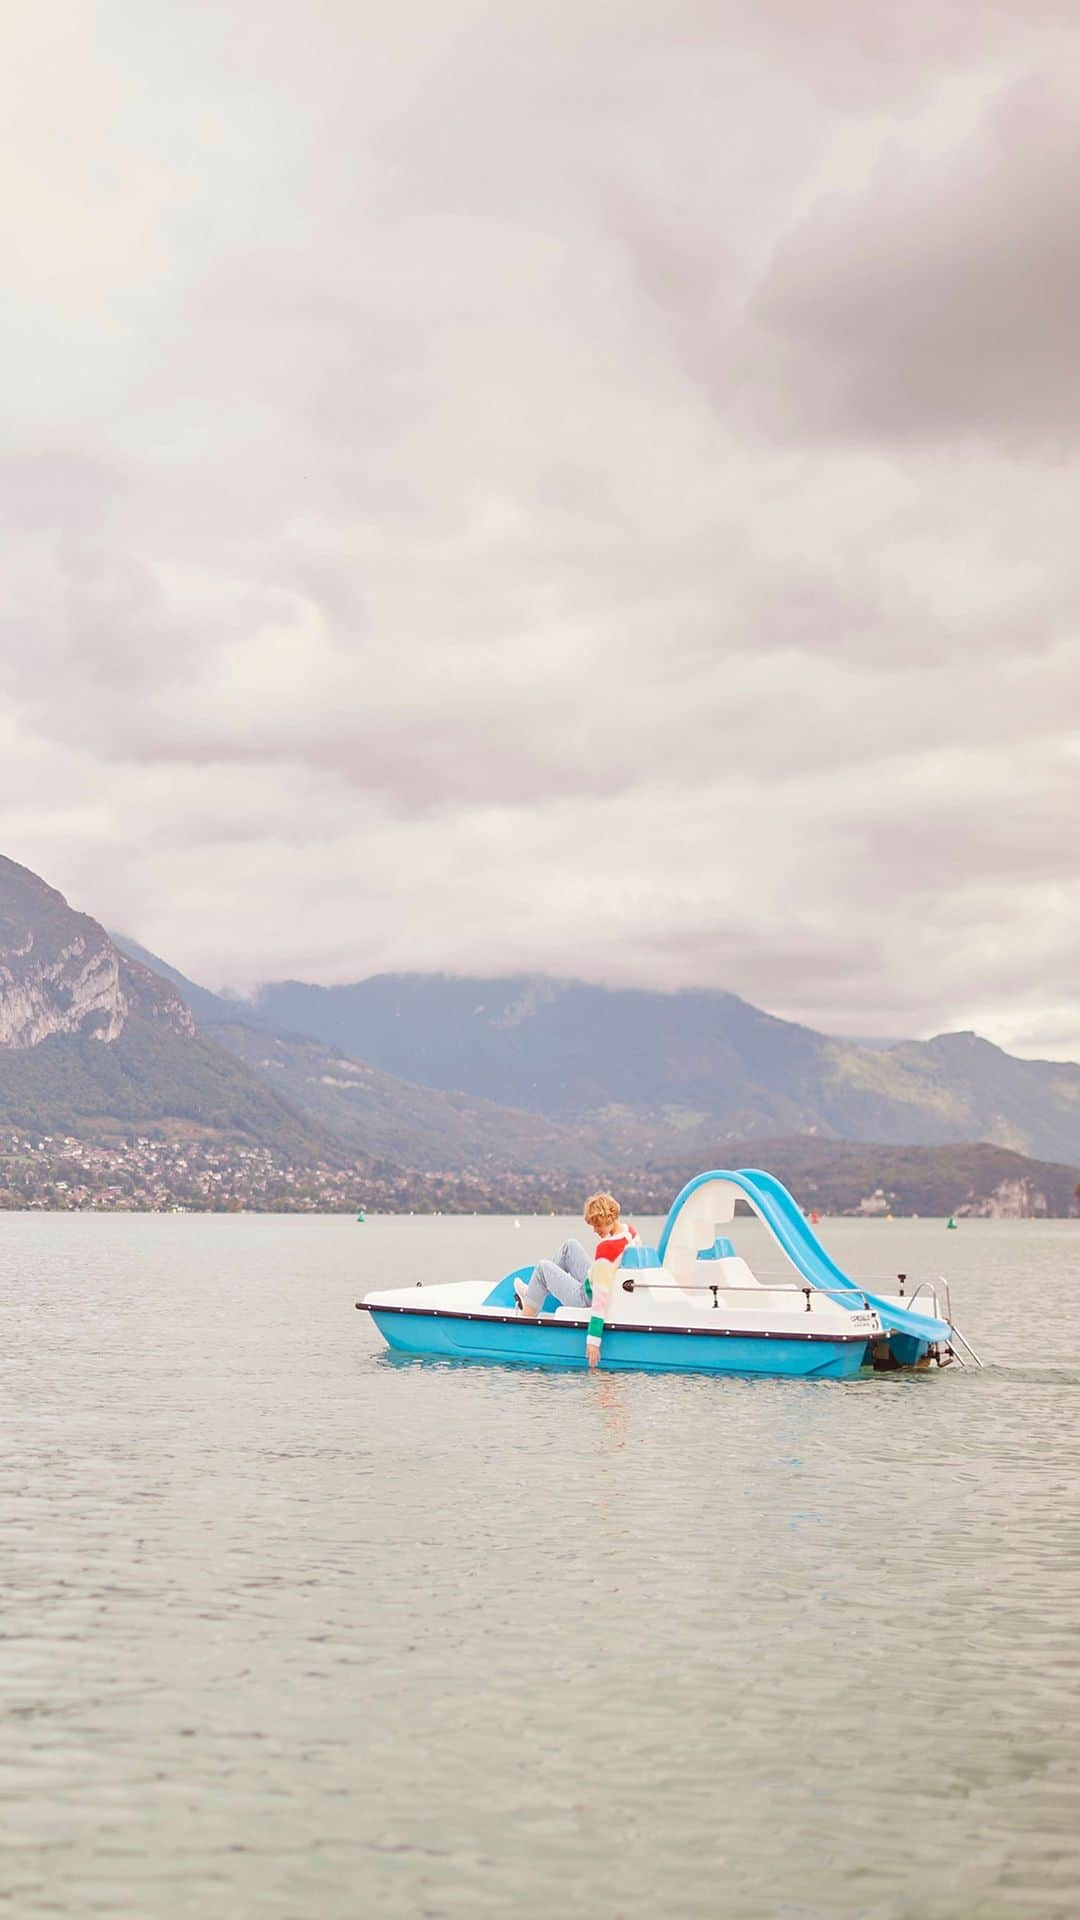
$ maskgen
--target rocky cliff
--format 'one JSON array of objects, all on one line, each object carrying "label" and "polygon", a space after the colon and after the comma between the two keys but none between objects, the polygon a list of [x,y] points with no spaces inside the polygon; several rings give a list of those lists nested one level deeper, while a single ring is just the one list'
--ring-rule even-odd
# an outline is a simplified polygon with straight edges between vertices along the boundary
[{"label": "rocky cliff", "polygon": [[97,921],[70,908],[61,894],[18,863],[0,855],[0,1124],[24,1134],[98,1139],[136,1133],[160,1138],[180,1134],[263,1145],[307,1166],[324,1157],[341,1157],[337,1142],[295,1111],[249,1069],[200,1032],[186,1003],[176,989],[136,958],[122,953]]},{"label": "rocky cliff", "polygon": [[56,1035],[84,1034],[108,1045],[119,1038],[133,1012],[162,1024],[178,1035],[194,1036],[194,1020],[181,997],[147,968],[119,952],[103,928],[89,916],[72,910],[62,895],[24,867],[0,855],[0,1049],[29,1050]]}]

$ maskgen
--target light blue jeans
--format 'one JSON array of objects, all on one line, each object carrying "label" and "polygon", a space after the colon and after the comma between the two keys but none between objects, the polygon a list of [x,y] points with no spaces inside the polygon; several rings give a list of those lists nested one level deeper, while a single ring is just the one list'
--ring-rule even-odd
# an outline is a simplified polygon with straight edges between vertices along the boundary
[{"label": "light blue jeans", "polygon": [[538,1263],[524,1292],[524,1299],[529,1305],[541,1310],[548,1294],[554,1295],[561,1304],[572,1307],[585,1306],[584,1282],[588,1276],[590,1261],[585,1249],[577,1239],[570,1238],[563,1244],[554,1260],[542,1260]]}]

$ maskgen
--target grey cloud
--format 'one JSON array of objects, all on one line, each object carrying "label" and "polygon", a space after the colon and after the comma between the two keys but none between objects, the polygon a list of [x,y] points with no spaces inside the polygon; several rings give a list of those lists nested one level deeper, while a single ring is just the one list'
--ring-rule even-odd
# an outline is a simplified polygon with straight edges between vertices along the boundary
[{"label": "grey cloud", "polygon": [[59,527],[88,534],[98,528],[109,507],[123,491],[123,474],[111,463],[83,450],[44,445],[21,450],[11,446],[0,453],[0,521],[13,534],[53,531]]},{"label": "grey cloud", "polygon": [[545,640],[520,608],[509,635],[456,646],[443,634],[409,644],[407,675],[400,674],[401,633],[350,642],[309,603],[281,599],[239,609],[258,619],[266,638],[176,653],[152,669],[159,606],[138,592],[122,612],[106,594],[81,603],[86,649],[69,702],[41,687],[35,719],[52,738],[90,747],[105,731],[117,760],[185,767],[311,764],[336,773],[346,789],[382,795],[391,807],[411,817],[495,800],[514,809],[536,806],[553,783],[561,795],[609,794],[665,784],[721,794],[730,781],[763,779],[795,790],[808,776],[825,775],[889,795],[900,767],[977,747],[1000,756],[999,781],[1016,751],[1033,742],[1052,749],[1080,673],[1077,643],[1042,652],[1036,672],[989,649],[929,657],[925,643],[884,659],[851,628],[844,653],[833,641],[821,650],[798,620],[768,644],[715,646],[706,659],[695,642],[686,661],[676,636],[663,648],[624,644],[609,625],[544,658],[530,656]]},{"label": "grey cloud", "polygon": [[1080,423],[1080,99],[1051,82],[1026,77],[999,94],[972,133],[943,148],[927,136],[921,143],[899,128],[886,142],[873,176],[860,193],[822,199],[781,243],[752,310],[752,320],[781,347],[762,373],[778,375],[785,418],[825,431],[944,440],[966,432],[1021,442],[1034,437],[1062,450],[1070,444]]},{"label": "grey cloud", "polygon": [[[28,13],[18,119],[26,254],[4,312],[7,536],[0,552],[0,841],[94,911],[213,983],[287,972],[340,980],[383,966],[526,967],[667,986],[718,984],[834,1029],[902,1031],[974,1023],[1080,1047],[1071,974],[1079,916],[1069,836],[1080,764],[1064,743],[1080,701],[1071,429],[1055,431],[1048,397],[1075,365],[1051,292],[1070,252],[1065,10],[1000,6],[699,5],[553,8],[313,6],[149,9],[112,3],[106,59],[86,16],[58,99],[71,139],[46,155],[31,81],[49,72]],[[1052,48],[1062,108],[1033,119],[1023,91]],[[959,343],[944,375],[944,314]]]}]

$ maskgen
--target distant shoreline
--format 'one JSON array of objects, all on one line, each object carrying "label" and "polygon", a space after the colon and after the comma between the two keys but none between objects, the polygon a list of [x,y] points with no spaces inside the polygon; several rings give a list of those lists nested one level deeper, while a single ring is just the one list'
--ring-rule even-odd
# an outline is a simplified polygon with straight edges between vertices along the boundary
[{"label": "distant shoreline", "polygon": [[11,1130],[0,1134],[0,1211],[305,1214],[347,1215],[362,1210],[383,1215],[578,1215],[585,1194],[601,1185],[613,1190],[626,1210],[642,1215],[664,1215],[683,1184],[707,1167],[764,1167],[779,1178],[806,1212],[835,1217],[1071,1218],[1080,1216],[1080,1168],[1037,1161],[989,1143],[924,1146],[867,1145],[803,1135],[738,1141],[716,1139],[700,1158],[630,1168],[585,1160],[555,1172],[471,1165],[428,1168],[353,1158],[305,1161],[247,1139],[196,1132],[101,1134],[92,1137]]},{"label": "distant shoreline", "polygon": [[[128,1218],[192,1218],[323,1219],[356,1220],[355,1208],[281,1207],[80,1206],[32,1205],[0,1207],[0,1214],[20,1217],[65,1215],[103,1219]],[[366,1208],[363,1225],[386,1219],[429,1219],[574,1220],[580,1210],[570,1205],[551,1209],[504,1206],[481,1208]],[[945,1225],[947,1214],[894,1211],[883,1213],[851,1211],[845,1212],[822,1211],[815,1223],[825,1227],[840,1220],[887,1226],[915,1222]],[[1044,1212],[1033,1214],[1003,1212],[953,1213],[959,1226],[998,1221],[1032,1224],[1080,1221],[1080,1205],[1068,1213]],[[664,1219],[667,1207],[627,1208],[623,1209],[628,1217]],[[752,1213],[739,1214],[740,1221],[754,1219]]]}]

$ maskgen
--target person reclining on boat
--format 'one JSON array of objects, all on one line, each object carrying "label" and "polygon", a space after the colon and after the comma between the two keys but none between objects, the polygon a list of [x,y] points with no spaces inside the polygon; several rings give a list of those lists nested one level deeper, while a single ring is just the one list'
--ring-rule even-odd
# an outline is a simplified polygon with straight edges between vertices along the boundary
[{"label": "person reclining on boat", "polygon": [[[528,1317],[538,1316],[549,1293],[563,1305],[577,1307],[589,1304],[588,1277],[592,1262],[579,1240],[570,1237],[563,1245],[553,1260],[540,1260],[528,1282],[517,1279],[514,1286],[518,1308]],[[629,1243],[637,1238],[636,1228],[621,1221],[619,1205],[610,1193],[597,1193],[586,1201],[583,1218],[599,1239],[594,1258],[617,1263]]]}]

